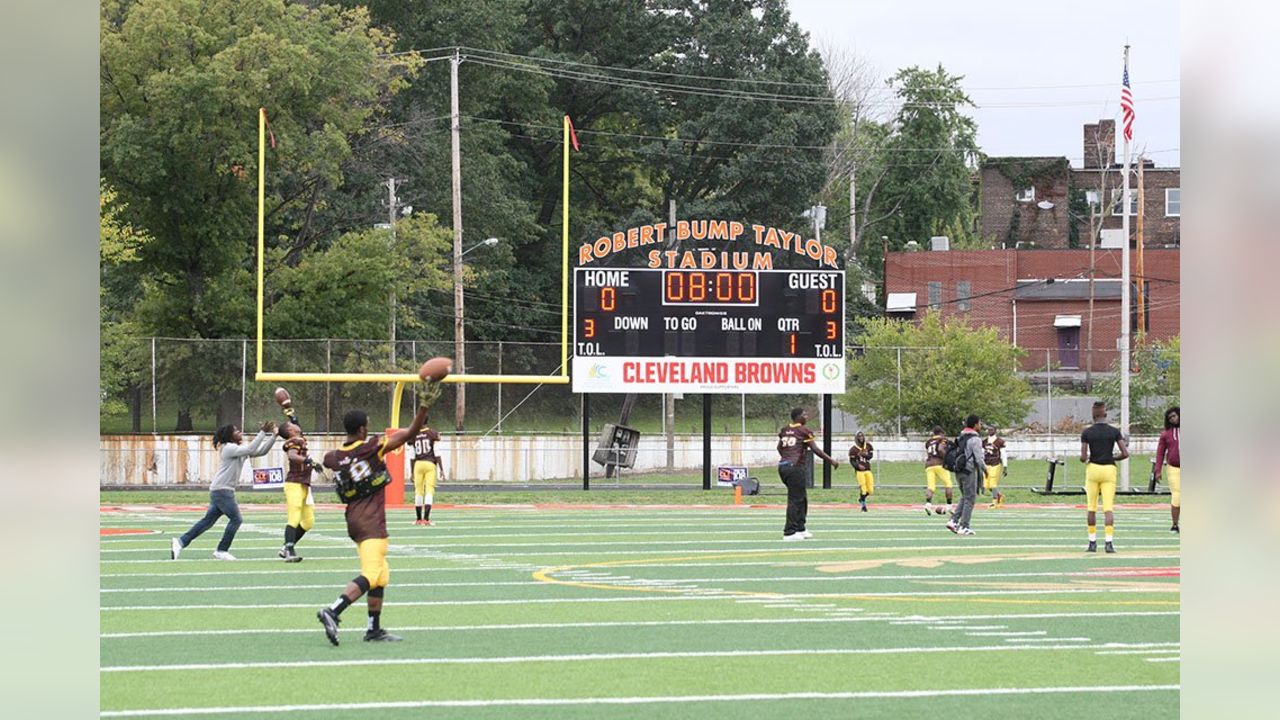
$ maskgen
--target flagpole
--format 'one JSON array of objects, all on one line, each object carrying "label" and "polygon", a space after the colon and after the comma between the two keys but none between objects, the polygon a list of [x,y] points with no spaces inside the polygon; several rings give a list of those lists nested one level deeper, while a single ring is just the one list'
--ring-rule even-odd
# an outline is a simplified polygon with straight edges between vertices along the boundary
[{"label": "flagpole", "polygon": [[[1130,133],[1123,133],[1125,139],[1123,153],[1122,228],[1122,270],[1120,343],[1121,347],[1120,370],[1120,429],[1127,443],[1129,442],[1130,422],[1130,280],[1130,188],[1129,184],[1130,166]],[[1127,460],[1120,463],[1120,489],[1127,492],[1130,487],[1130,464]],[[1129,61],[1129,44],[1124,48],[1124,71],[1127,84]]]}]

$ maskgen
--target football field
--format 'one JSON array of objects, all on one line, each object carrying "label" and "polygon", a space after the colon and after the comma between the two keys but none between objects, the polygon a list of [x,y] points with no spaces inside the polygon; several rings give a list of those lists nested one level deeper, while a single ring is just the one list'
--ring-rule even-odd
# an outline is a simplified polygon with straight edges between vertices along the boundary
[{"label": "football field", "polygon": [[1179,541],[1169,533],[1167,505],[1117,509],[1116,555],[1085,554],[1084,511],[1071,506],[975,510],[973,537],[957,537],[917,508],[811,505],[806,542],[782,543],[783,507],[612,507],[512,506],[438,507],[431,527],[413,526],[412,509],[389,511],[391,579],[381,624],[405,639],[399,643],[362,643],[366,617],[363,599],[344,613],[340,647],[329,645],[314,612],[331,602],[359,569],[339,508],[323,508],[299,548],[303,563],[279,561],[284,509],[243,505],[244,523],[232,551],[240,560],[227,563],[210,558],[225,520],[193,543],[178,561],[169,561],[169,541],[201,516],[195,510],[159,507],[104,509],[101,518],[101,705],[104,717],[348,718],[364,708],[383,718],[870,718],[941,717],[1134,718],[1177,717],[1179,693]]}]

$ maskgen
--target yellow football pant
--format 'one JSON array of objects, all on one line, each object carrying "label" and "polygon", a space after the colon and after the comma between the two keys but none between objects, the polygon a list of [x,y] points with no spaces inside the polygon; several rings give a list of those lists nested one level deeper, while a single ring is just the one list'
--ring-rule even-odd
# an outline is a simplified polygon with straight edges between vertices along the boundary
[{"label": "yellow football pant", "polygon": [[1180,468],[1166,465],[1167,479],[1169,487],[1171,491],[1171,505],[1174,507],[1180,507]]},{"label": "yellow football pant", "polygon": [[309,531],[314,526],[314,505],[306,502],[310,490],[309,486],[294,482],[285,482],[284,491],[287,507],[287,525],[300,528],[305,531]]},{"label": "yellow football pant", "polygon": [[952,480],[951,473],[940,465],[934,466],[926,467],[926,475],[927,487],[930,492],[934,492],[939,481],[945,489],[952,489]]},{"label": "yellow football pant", "polygon": [[436,464],[429,461],[422,460],[413,463],[413,478],[415,501],[418,505],[418,498],[427,498],[426,504],[430,504],[436,487],[438,474]]},{"label": "yellow football pant", "polygon": [[857,481],[862,494],[869,495],[873,493],[874,489],[874,476],[872,471],[855,471]]},{"label": "yellow football pant", "polygon": [[1109,513],[1113,510],[1117,479],[1117,467],[1113,465],[1104,465],[1090,463],[1086,464],[1086,475],[1085,486],[1089,512],[1096,512],[1100,493],[1102,500],[1102,510]]},{"label": "yellow football pant", "polygon": [[369,582],[370,588],[385,587],[389,581],[389,566],[386,559],[388,540],[384,538],[373,538],[364,540],[357,544],[357,550],[360,561],[361,575]]},{"label": "yellow football pant", "polygon": [[1001,465],[987,465],[984,478],[984,489],[988,490],[997,489],[1001,478],[1003,469]]}]

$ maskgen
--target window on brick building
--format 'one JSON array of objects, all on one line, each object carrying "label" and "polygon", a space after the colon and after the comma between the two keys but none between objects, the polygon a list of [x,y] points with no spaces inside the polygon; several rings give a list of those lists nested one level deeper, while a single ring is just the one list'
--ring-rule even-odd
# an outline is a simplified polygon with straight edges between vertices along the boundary
[{"label": "window on brick building", "polygon": [[1091,208],[1100,207],[1099,196],[1099,192],[1096,190],[1085,190],[1085,198],[1087,205]]},{"label": "window on brick building", "polygon": [[970,281],[958,281],[956,287],[956,309],[960,312],[966,312],[970,311],[970,299],[972,294]]},{"label": "window on brick building", "polygon": [[1180,217],[1180,187],[1178,188],[1169,188],[1165,190],[1165,206],[1166,204],[1165,215],[1168,217]]},{"label": "window on brick building", "polygon": [[1033,185],[1022,189],[1017,192],[1015,196],[1015,201],[1022,202],[1033,202],[1035,199],[1035,189]]},{"label": "window on brick building", "polygon": [[[1118,216],[1122,215],[1121,208],[1123,200],[1123,189],[1112,189],[1111,215]],[[1136,216],[1138,208],[1137,194],[1136,189],[1130,187],[1130,205],[1128,214],[1131,216]]]},{"label": "window on brick building", "polygon": [[927,284],[927,299],[929,308],[935,310],[941,308],[942,284],[940,281],[929,281]]}]

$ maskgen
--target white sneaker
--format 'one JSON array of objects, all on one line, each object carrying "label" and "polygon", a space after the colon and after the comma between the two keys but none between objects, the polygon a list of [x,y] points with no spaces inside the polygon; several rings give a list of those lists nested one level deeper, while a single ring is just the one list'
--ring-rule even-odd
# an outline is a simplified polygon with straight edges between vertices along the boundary
[{"label": "white sneaker", "polygon": [[183,548],[180,539],[175,537],[176,538],[171,538],[171,559],[175,560],[178,559]]},{"label": "white sneaker", "polygon": [[804,530],[806,531],[801,531],[800,535],[801,534],[803,535],[804,539],[810,539],[814,536],[813,535],[810,531]]},{"label": "white sneaker", "polygon": [[957,530],[957,534],[963,536],[972,536],[976,534],[971,528],[967,527],[961,527]]},{"label": "white sneaker", "polygon": [[924,511],[927,516],[932,514],[933,510],[933,506],[931,502],[926,501],[923,507]]},{"label": "white sneaker", "polygon": [[782,539],[785,542],[792,542],[801,541],[805,539],[805,534],[798,532],[787,535],[784,535]]},{"label": "white sneaker", "polygon": [[212,556],[216,559],[221,560],[232,561],[236,560],[235,556],[228,552],[222,551],[214,551]]},{"label": "white sneaker", "polygon": [[954,521],[950,520],[946,523],[946,528],[952,532],[959,534],[960,528]]}]

